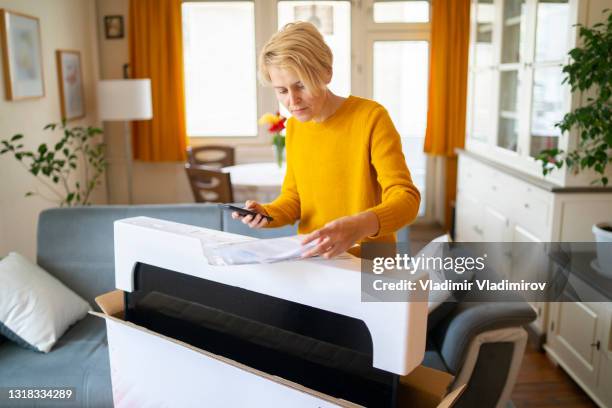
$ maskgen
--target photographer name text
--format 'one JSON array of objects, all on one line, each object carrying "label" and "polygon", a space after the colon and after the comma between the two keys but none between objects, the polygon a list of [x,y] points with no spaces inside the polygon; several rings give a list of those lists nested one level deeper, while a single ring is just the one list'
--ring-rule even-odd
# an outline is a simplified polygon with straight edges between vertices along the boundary
[{"label": "photographer name text", "polygon": [[448,280],[440,282],[429,279],[416,281],[404,279],[391,281],[381,279],[377,279],[372,282],[374,290],[379,291],[414,291],[418,290],[441,291],[470,291],[475,287],[482,291],[544,291],[547,285],[547,282],[528,282],[523,280],[515,282],[507,280],[496,281],[486,280],[465,281],[460,282]]}]

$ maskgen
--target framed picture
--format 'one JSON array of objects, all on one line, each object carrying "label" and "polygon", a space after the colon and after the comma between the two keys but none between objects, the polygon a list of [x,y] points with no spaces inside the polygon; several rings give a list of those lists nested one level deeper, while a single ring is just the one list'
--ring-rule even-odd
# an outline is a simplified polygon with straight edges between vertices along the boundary
[{"label": "framed picture", "polygon": [[40,26],[38,18],[0,8],[0,36],[5,84],[6,100],[17,100],[44,97],[44,86],[40,32]]},{"label": "framed picture", "polygon": [[70,120],[85,117],[85,112],[80,52],[79,51],[65,50],[56,50],[56,56],[58,71],[62,119]]},{"label": "framed picture", "polygon": [[105,35],[105,39],[120,39],[124,37],[124,33],[123,16],[119,15],[113,15],[104,17]]}]

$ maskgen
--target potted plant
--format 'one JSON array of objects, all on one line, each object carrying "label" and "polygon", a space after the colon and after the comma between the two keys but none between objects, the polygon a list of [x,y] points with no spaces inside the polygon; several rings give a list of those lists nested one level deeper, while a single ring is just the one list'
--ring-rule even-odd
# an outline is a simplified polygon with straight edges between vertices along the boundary
[{"label": "potted plant", "polygon": [[606,186],[609,180],[605,175],[607,165],[612,162],[612,74],[612,13],[607,9],[603,12],[608,14],[606,23],[599,23],[590,28],[579,25],[579,35],[583,45],[569,51],[570,62],[563,67],[563,71],[566,75],[562,83],[569,83],[572,92],[581,91],[589,94],[585,104],[566,114],[561,122],[554,124],[564,133],[576,128],[579,135],[579,142],[576,149],[566,152],[557,148],[542,150],[536,159],[541,161],[544,176],[556,168],[561,168],[564,164],[576,172],[589,167],[602,176],[592,182]]},{"label": "potted plant", "polygon": [[276,114],[266,113],[259,120],[259,125],[268,125],[268,132],[272,134],[272,143],[274,147],[275,160],[279,167],[282,167],[284,160],[285,136],[281,133],[285,128],[285,124],[286,118],[281,115],[278,111]]},{"label": "potted plant", "polygon": [[[9,139],[0,140],[0,156],[4,154],[12,154],[30,174],[38,178],[53,197],[49,198],[46,194],[39,192],[26,192],[26,196],[38,195],[47,200],[55,202],[62,206],[68,206],[89,205],[93,189],[100,184],[100,180],[106,166],[103,143],[94,141],[95,136],[102,133],[101,129],[93,127],[67,127],[65,120],[60,124],[49,124],[43,129],[52,131],[59,129],[63,131],[63,137],[52,146],[42,143],[34,151],[26,150],[21,142],[24,136],[20,134],[16,134]],[[72,181],[72,175],[82,166],[84,175],[84,182]]]},{"label": "potted plant", "polygon": [[[579,25],[579,35],[583,45],[569,51],[570,62],[562,68],[566,76],[563,83],[569,83],[572,92],[580,91],[590,94],[584,105],[566,114],[561,122],[555,124],[563,133],[575,129],[579,133],[578,147],[568,153],[556,148],[541,151],[537,159],[542,162],[543,175],[565,165],[576,172],[586,168],[592,169],[601,176],[592,182],[606,186],[609,181],[605,174],[606,168],[612,161],[612,74],[612,13],[607,9],[603,12],[608,14],[606,22],[596,24],[590,28]],[[612,242],[612,222],[603,222],[593,225],[592,230],[598,243]],[[608,273],[612,278],[612,253],[603,245],[597,244],[598,259],[602,272],[607,269]]]}]

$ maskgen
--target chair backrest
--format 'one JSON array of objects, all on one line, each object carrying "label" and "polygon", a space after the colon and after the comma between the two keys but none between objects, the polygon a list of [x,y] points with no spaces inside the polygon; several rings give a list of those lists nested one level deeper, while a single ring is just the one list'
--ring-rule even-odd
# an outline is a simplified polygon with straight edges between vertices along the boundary
[{"label": "chair backrest", "polygon": [[196,203],[204,203],[208,202],[219,203],[228,203],[233,202],[233,195],[230,174],[222,172],[213,168],[202,166],[193,166],[187,164],[185,168]]},{"label": "chair backrest", "polygon": [[187,149],[188,163],[193,166],[200,165],[219,168],[235,165],[235,151],[233,147],[229,146],[211,145],[199,146],[194,147],[190,146]]}]

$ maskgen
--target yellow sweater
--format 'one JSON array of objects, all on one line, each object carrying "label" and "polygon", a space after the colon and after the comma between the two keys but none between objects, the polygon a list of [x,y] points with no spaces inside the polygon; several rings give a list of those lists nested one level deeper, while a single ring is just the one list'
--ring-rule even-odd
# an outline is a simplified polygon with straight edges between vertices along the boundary
[{"label": "yellow sweater", "polygon": [[376,235],[362,240],[366,242],[395,242],[394,232],[415,219],[420,203],[420,193],[412,182],[401,148],[400,137],[384,107],[371,100],[349,96],[334,114],[321,123],[311,121],[303,123],[291,117],[287,122],[286,145],[287,169],[280,196],[270,203],[263,206],[274,219],[268,227],[277,227],[299,221],[298,233],[309,233],[340,217],[357,214],[366,210],[372,210],[378,218],[380,228]]}]

